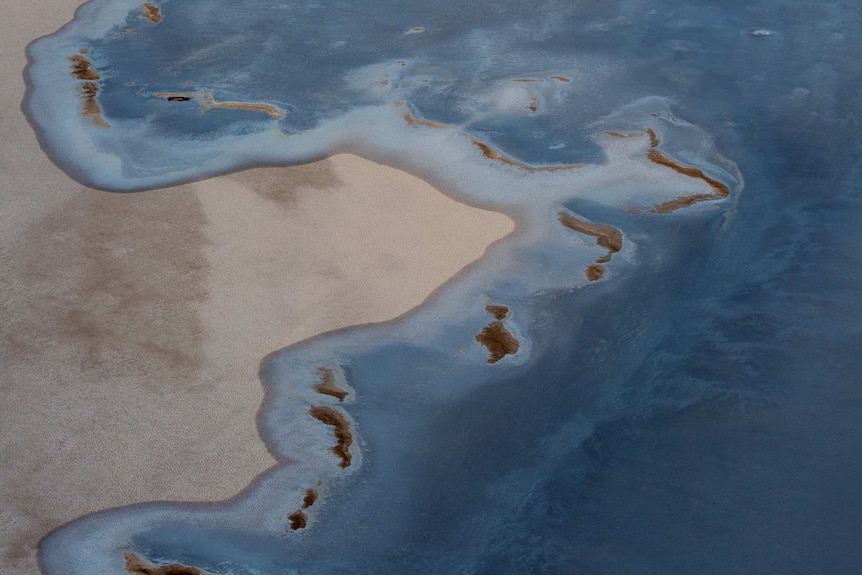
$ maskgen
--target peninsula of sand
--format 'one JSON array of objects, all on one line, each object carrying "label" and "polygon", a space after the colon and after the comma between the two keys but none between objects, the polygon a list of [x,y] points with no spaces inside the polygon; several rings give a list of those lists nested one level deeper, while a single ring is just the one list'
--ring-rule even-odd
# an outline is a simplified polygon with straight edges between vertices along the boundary
[{"label": "peninsula of sand", "polygon": [[136,194],[116,194],[90,189],[72,180],[47,159],[22,112],[26,44],[71,20],[77,0],[35,0],[7,6],[0,27],[4,56],[0,63],[5,81],[0,88],[0,254],[0,308],[2,312],[0,442],[0,575],[38,574],[36,551],[40,538],[68,521],[103,509],[152,500],[214,501],[232,496],[275,462],[259,439],[254,419],[264,393],[258,378],[258,364],[264,355],[314,335],[351,325],[390,320],[420,304],[439,286],[514,228],[509,217],[456,203],[413,175],[347,154],[300,167],[255,169],[176,187]]}]

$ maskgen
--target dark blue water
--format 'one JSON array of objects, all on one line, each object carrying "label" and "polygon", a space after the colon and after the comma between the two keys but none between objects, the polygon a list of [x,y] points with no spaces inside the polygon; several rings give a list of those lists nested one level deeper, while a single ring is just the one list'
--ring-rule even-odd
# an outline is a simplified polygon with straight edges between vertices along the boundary
[{"label": "dark blue water", "polygon": [[[267,477],[214,520],[206,508],[132,508],[86,519],[45,539],[43,554],[47,572],[78,552],[75,544],[109,531],[114,517],[155,518],[152,526],[120,528],[125,546],[155,560],[186,562],[218,573],[663,574],[842,574],[862,572],[862,226],[862,152],[859,135],[862,106],[862,13],[854,2],[651,2],[443,5],[414,10],[378,2],[318,36],[321,44],[368,29],[427,27],[411,49],[433,60],[458,49],[476,28],[501,38],[509,21],[526,22],[518,54],[498,54],[503,76],[514,74],[535,49],[546,68],[565,67],[564,59],[606,58],[611,65],[598,97],[567,100],[560,122],[506,117],[476,119],[458,103],[477,93],[470,81],[492,73],[471,57],[450,66],[457,79],[439,89],[419,88],[410,103],[419,115],[478,132],[521,159],[541,163],[595,161],[597,148],[588,137],[590,123],[635,98],[656,94],[674,99],[673,113],[705,129],[745,176],[745,190],[704,214],[629,215],[582,197],[565,205],[582,216],[616,226],[639,245],[636,259],[620,262],[606,281],[538,294],[517,292],[505,276],[493,280],[482,295],[512,308],[532,349],[526,362],[488,366],[464,350],[489,318],[467,308],[459,318],[444,313],[440,330],[423,337],[398,326],[360,328],[273,354],[263,362],[262,374],[270,390],[269,415],[262,415],[261,430],[273,446],[289,445],[290,437],[276,437],[281,384],[309,355],[337,362],[360,397],[348,409],[365,444],[361,469],[335,482],[308,533],[280,538],[238,525],[249,501],[271,494]],[[398,57],[403,53],[384,42],[346,62],[323,59],[312,66],[322,87],[348,68]],[[215,14],[200,22],[201,34],[251,30],[264,41],[276,34],[262,14],[249,10],[219,25]],[[178,123],[158,112],[152,128],[208,135],[212,127],[193,118]],[[301,31],[319,18],[312,5],[284,3]],[[312,109],[330,90],[302,92],[289,92],[297,110]],[[123,94],[106,92],[105,110],[122,109]],[[300,113],[289,129],[304,130],[319,119]],[[285,92],[267,93],[262,82],[254,98],[276,102]],[[174,54],[169,34],[149,47]],[[195,19],[195,3],[186,2],[175,16]],[[358,102],[326,100],[328,114]],[[677,139],[676,158],[698,152]],[[565,152],[547,150],[557,141],[566,141]],[[429,314],[448,299],[431,301]]]}]

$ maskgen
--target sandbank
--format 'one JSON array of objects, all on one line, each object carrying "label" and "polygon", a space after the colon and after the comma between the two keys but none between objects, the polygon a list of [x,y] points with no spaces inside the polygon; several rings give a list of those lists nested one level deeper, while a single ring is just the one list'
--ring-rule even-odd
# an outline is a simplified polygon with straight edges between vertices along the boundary
[{"label": "sandbank", "polygon": [[259,362],[266,354],[316,334],[354,324],[392,319],[419,304],[438,286],[481,255],[489,244],[514,229],[509,217],[458,204],[412,175],[350,155],[338,155],[318,163],[292,168],[259,168],[182,186],[135,194],[113,194],[86,188],[69,178],[46,158],[19,107],[24,94],[25,45],[71,20],[77,0],[37,0],[9,5],[0,24],[3,81],[0,92],[0,254],[0,310],[4,334],[0,346],[0,462],[0,574],[37,574],[36,550],[39,538],[66,522],[109,507],[156,500],[218,500],[230,497],[275,463],[258,437],[254,419],[263,395],[257,375]]}]

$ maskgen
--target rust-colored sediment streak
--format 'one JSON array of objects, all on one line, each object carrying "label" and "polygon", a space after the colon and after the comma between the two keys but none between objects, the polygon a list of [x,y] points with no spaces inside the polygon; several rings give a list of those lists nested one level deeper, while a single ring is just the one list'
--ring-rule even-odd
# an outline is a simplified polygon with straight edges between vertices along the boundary
[{"label": "rust-colored sediment streak", "polygon": [[314,386],[315,391],[321,394],[336,397],[339,401],[343,401],[347,397],[348,393],[347,391],[342,389],[336,385],[333,370],[328,368],[318,368],[319,373],[321,374],[322,382]]},{"label": "rust-colored sediment streak", "polygon": [[448,127],[445,124],[423,119],[419,119],[414,116],[410,111],[404,113],[403,117],[406,123],[411,127],[424,126],[439,129]]},{"label": "rust-colored sediment streak", "polygon": [[596,244],[608,250],[607,254],[599,258],[592,264],[586,268],[585,273],[588,281],[596,281],[602,278],[605,270],[601,264],[610,262],[613,255],[621,250],[623,242],[622,232],[611,226],[591,223],[580,220],[565,212],[560,212],[559,217],[560,222],[566,227],[573,230],[596,238]]},{"label": "rust-colored sediment streak", "polygon": [[641,136],[643,135],[643,132],[636,132],[628,133],[610,130],[608,131],[604,131],[603,133],[609,136],[617,138],[629,138]]},{"label": "rust-colored sediment streak", "polygon": [[306,509],[310,507],[317,501],[318,497],[318,492],[312,488],[307,488],[303,499],[302,508]]},{"label": "rust-colored sediment streak", "polygon": [[215,101],[211,91],[207,90],[203,92],[201,107],[201,111],[206,111],[216,108],[227,108],[263,112],[275,118],[281,118],[285,115],[283,110],[273,105],[264,103],[229,101],[219,102]]},{"label": "rust-colored sediment streak", "polygon": [[571,215],[565,212],[560,212],[560,221],[564,226],[577,232],[586,234],[596,238],[596,244],[607,249],[611,254],[619,252],[622,247],[622,232],[611,226],[586,222],[578,219]]},{"label": "rust-colored sediment streak", "polygon": [[98,80],[101,78],[100,73],[91,68],[93,64],[91,60],[82,55],[73,55],[67,59],[73,64],[71,73],[76,79],[83,80]]},{"label": "rust-colored sediment streak", "polygon": [[518,352],[520,346],[518,342],[505,327],[503,321],[509,315],[509,308],[505,306],[490,305],[485,308],[496,320],[485,327],[475,338],[476,341],[487,348],[490,354],[487,362],[492,364],[497,362],[507,355],[512,355]]},{"label": "rust-colored sediment streak", "polygon": [[673,160],[663,153],[652,148],[647,155],[648,159],[655,163],[672,169],[677,172],[687,176],[703,180],[714,189],[716,194],[723,198],[728,196],[730,192],[729,188],[725,184],[706,175],[701,169],[683,165]]},{"label": "rust-colored sediment streak", "polygon": [[81,112],[83,117],[92,119],[94,125],[106,128],[111,128],[110,124],[106,122],[102,116],[102,110],[100,105],[96,99],[97,94],[100,89],[97,83],[91,82],[87,82],[81,87],[82,107]]},{"label": "rust-colored sediment streak", "polygon": [[101,86],[94,81],[101,78],[101,74],[92,68],[93,64],[91,60],[82,55],[80,55],[86,53],[84,48],[79,50],[80,54],[73,55],[67,59],[73,64],[71,71],[72,76],[79,80],[87,80],[84,84],[80,86],[80,95],[82,99],[81,113],[83,117],[92,119],[94,125],[101,127],[110,128],[110,124],[103,119],[102,114],[102,109],[96,98]]},{"label": "rust-colored sediment streak", "polygon": [[535,83],[543,81],[541,79],[531,78],[516,78],[512,80],[513,82],[524,83]]},{"label": "rust-colored sediment streak", "polygon": [[353,441],[353,438],[349,428],[349,423],[347,419],[337,411],[329,407],[321,406],[312,406],[308,412],[316,419],[327,425],[333,426],[333,432],[336,439],[336,445],[331,449],[332,453],[341,459],[339,466],[344,469],[350,466],[352,458],[349,448]]},{"label": "rust-colored sediment streak", "polygon": [[294,531],[301,529],[306,527],[308,518],[306,514],[301,510],[297,510],[287,516],[290,523],[290,529]]},{"label": "rust-colored sediment streak", "polygon": [[554,76],[550,76],[550,78],[556,80],[567,83],[571,82],[571,79],[562,76],[556,75],[552,75]]},{"label": "rust-colored sediment streak", "polygon": [[650,143],[650,148],[656,148],[660,144],[660,140],[656,132],[651,128],[647,128],[645,131],[649,137]]},{"label": "rust-colored sediment streak", "polygon": [[[723,197],[716,194],[694,194],[696,195],[685,196],[656,205],[651,209],[646,211],[650,213],[661,214],[667,214],[683,208],[688,207],[701,202],[723,199]],[[642,213],[637,211],[634,213]]]},{"label": "rust-colored sediment streak", "polygon": [[162,19],[162,15],[159,6],[149,2],[141,5],[142,10],[144,11],[143,16],[150,20],[154,23],[158,24]]},{"label": "rust-colored sediment streak", "polygon": [[727,185],[706,175],[701,169],[684,165],[677,162],[658,150],[653,148],[647,154],[648,159],[657,164],[671,169],[681,174],[704,181],[715,191],[709,194],[694,194],[677,198],[654,206],[649,212],[659,214],[666,214],[701,202],[724,199],[731,193]]},{"label": "rust-colored sediment streak", "polygon": [[568,165],[550,166],[534,167],[504,155],[487,144],[476,138],[470,138],[473,144],[482,151],[483,156],[489,159],[497,161],[505,165],[516,167],[529,173],[544,172],[553,172],[578,168],[578,165]]},{"label": "rust-colored sediment streak", "polygon": [[171,564],[156,566],[145,559],[132,552],[124,552],[125,564],[125,568],[127,572],[135,575],[212,575],[211,573],[198,568],[179,564]]}]

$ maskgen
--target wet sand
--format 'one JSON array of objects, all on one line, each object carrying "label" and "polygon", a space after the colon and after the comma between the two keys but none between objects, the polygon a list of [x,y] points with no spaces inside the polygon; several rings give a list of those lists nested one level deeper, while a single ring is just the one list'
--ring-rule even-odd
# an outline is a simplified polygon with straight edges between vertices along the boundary
[{"label": "wet sand", "polygon": [[257,436],[254,418],[263,395],[257,375],[259,361],[268,353],[311,336],[347,325],[391,319],[409,310],[514,227],[508,217],[456,204],[413,176],[353,156],[341,155],[303,167],[257,169],[178,187],[136,194],[113,194],[89,189],[73,181],[47,159],[21,111],[25,44],[71,20],[77,0],[36,0],[9,6],[0,25],[3,44],[0,140],[15,144],[0,147],[0,309],[3,319],[0,365],[3,402],[0,417],[0,574],[37,574],[36,546],[40,538],[63,523],[108,507],[155,500],[218,500],[234,495],[274,462]]}]

